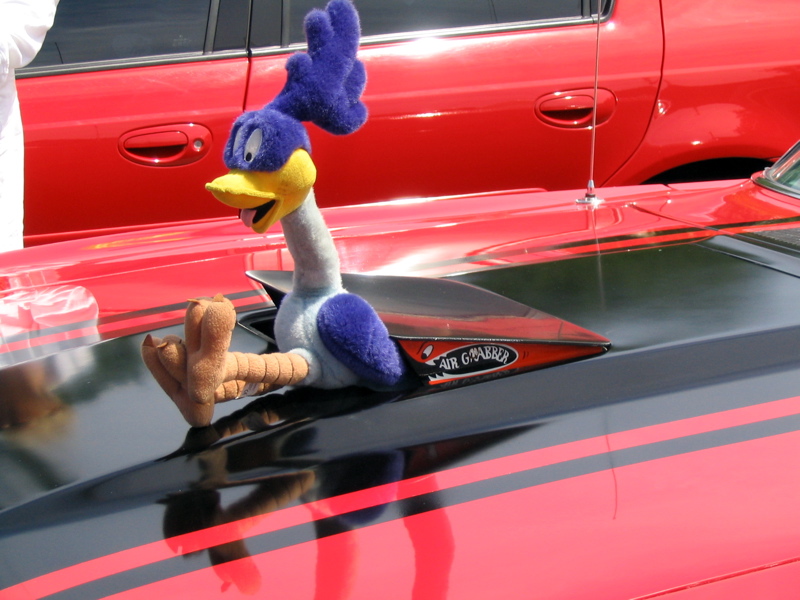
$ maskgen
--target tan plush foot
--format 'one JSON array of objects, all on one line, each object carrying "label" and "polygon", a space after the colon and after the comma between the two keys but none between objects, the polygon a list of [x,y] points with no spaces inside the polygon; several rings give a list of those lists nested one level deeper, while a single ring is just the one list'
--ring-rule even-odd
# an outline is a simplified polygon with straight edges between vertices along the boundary
[{"label": "tan plush foot", "polygon": [[254,395],[302,381],[308,373],[308,363],[297,354],[270,353],[261,355],[227,352],[236,320],[235,310],[231,302],[221,295],[212,298],[191,299],[185,315],[185,342],[176,336],[167,336],[162,340],[149,335],[144,340],[141,349],[143,360],[155,379],[173,401],[189,424],[198,427],[209,425],[213,417],[214,404],[247,395]]},{"label": "tan plush foot", "polygon": [[185,341],[187,360],[187,384],[190,398],[196,403],[213,405],[215,401],[215,393],[225,380],[226,355],[230,344],[233,329],[236,323],[235,310],[230,300],[219,294],[212,299],[203,298],[190,300],[185,319]]},{"label": "tan plush foot", "polygon": [[186,357],[185,348],[182,340],[176,336],[168,336],[162,340],[149,334],[142,343],[141,352],[145,364],[161,387],[176,405],[187,422],[193,426],[204,426],[209,424],[213,416],[213,404],[209,405],[197,404],[190,399],[186,383]]},{"label": "tan plush foot", "polygon": [[233,304],[220,294],[213,299],[203,298],[190,300],[185,317],[185,341],[175,336],[167,336],[162,340],[148,335],[143,342],[141,350],[144,362],[158,383],[176,405],[188,423],[194,427],[207,426],[212,421],[215,402],[230,398],[220,398],[217,392],[225,378],[226,356],[236,318]]}]

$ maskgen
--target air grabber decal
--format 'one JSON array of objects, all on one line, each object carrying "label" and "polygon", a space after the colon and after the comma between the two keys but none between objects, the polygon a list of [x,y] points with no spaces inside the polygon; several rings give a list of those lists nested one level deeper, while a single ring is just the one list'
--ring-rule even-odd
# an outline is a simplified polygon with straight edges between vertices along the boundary
[{"label": "air grabber decal", "polygon": [[602,353],[606,349],[602,346],[506,341],[500,342],[478,341],[458,341],[404,340],[397,340],[417,374],[423,378],[429,385],[453,384],[464,383],[490,379],[520,371],[533,369]]},{"label": "air grabber decal", "polygon": [[[424,363],[430,370],[429,379],[430,383],[439,383],[465,377],[481,375],[513,367],[519,357],[519,353],[513,347],[504,344],[482,343],[474,343],[447,349],[434,356],[437,349],[435,344],[429,344],[423,350],[420,357],[424,360],[427,355],[431,357]],[[446,344],[440,344],[443,348]]]},{"label": "air grabber decal", "polygon": [[[454,280],[398,276],[355,274],[341,274],[346,290],[367,300],[377,312],[391,336],[404,352],[406,360],[420,378],[429,385],[461,385],[604,353],[612,343],[603,336],[562,319],[482,288]],[[292,272],[250,271],[247,275],[261,283],[277,305],[291,288]]]}]

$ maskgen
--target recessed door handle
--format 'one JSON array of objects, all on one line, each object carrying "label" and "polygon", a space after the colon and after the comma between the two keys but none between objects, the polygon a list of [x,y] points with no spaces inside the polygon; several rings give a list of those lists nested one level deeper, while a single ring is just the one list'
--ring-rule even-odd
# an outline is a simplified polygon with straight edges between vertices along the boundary
[{"label": "recessed door handle", "polygon": [[183,165],[197,161],[209,152],[212,138],[211,133],[206,127],[192,123],[150,127],[138,129],[125,133],[119,140],[119,150],[124,157],[133,162],[149,166],[176,166]]},{"label": "recessed door handle", "polygon": [[[592,125],[594,106],[594,88],[589,88],[552,93],[541,97],[537,100],[535,111],[539,119],[550,125],[567,128],[582,128]],[[616,98],[613,93],[608,90],[601,88],[597,90],[598,94],[596,121],[598,125],[608,120],[613,113],[616,106]]]}]

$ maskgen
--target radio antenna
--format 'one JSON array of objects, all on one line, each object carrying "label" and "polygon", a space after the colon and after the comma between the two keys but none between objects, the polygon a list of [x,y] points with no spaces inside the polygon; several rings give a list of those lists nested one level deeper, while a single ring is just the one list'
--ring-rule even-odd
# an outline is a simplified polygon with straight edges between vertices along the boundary
[{"label": "radio antenna", "polygon": [[594,177],[596,142],[597,115],[599,82],[600,46],[601,5],[604,0],[597,0],[597,5],[595,39],[595,64],[594,71],[593,102],[591,127],[589,177],[586,194],[583,198],[578,199],[578,203],[597,203],[603,201],[596,196],[595,191]]}]

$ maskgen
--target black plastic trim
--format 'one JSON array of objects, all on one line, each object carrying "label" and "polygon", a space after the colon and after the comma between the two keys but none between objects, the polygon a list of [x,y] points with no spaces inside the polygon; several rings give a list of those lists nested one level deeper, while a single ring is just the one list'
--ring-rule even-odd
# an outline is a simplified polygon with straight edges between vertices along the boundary
[{"label": "black plastic trim", "polygon": [[80,63],[65,65],[54,65],[26,68],[16,71],[16,78],[22,79],[47,76],[106,71],[172,64],[190,63],[239,58],[248,58],[247,50],[239,50],[215,52],[211,54],[193,53],[145,57],[108,61],[100,61]]}]

